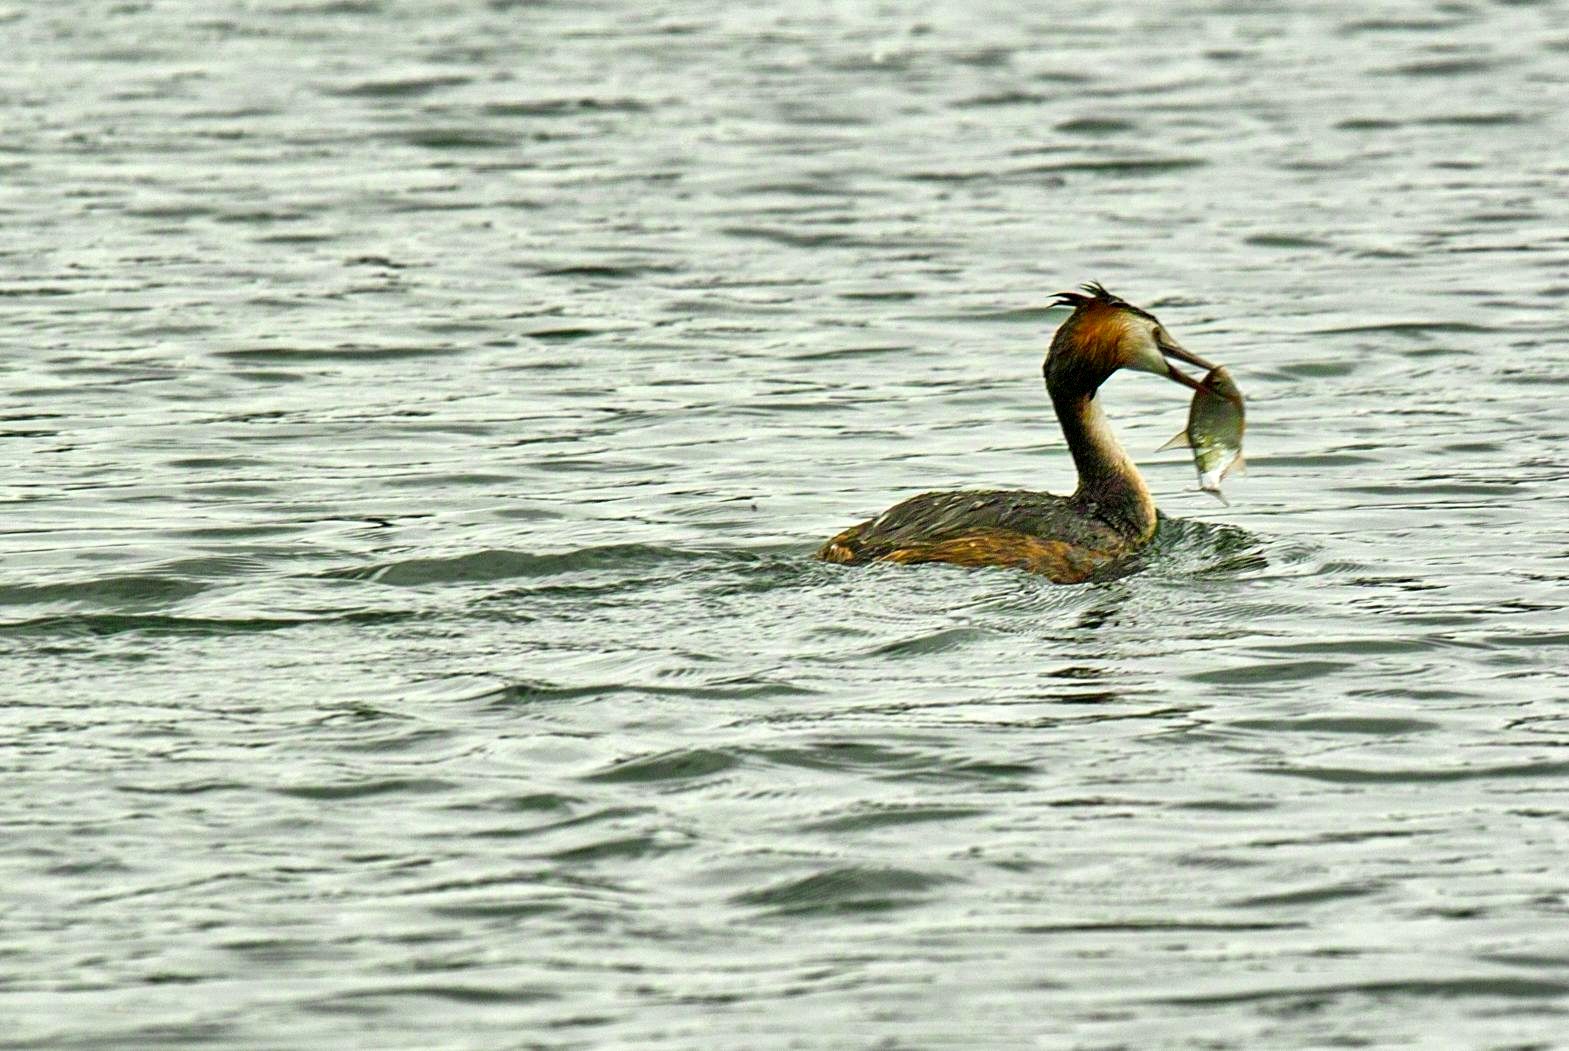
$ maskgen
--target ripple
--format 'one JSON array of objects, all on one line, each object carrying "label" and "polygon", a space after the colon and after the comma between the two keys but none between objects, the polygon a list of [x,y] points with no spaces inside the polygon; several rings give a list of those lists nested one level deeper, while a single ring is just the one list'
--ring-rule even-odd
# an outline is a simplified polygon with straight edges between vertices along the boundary
[{"label": "ripple", "polygon": [[206,617],[155,614],[68,614],[34,617],[0,623],[0,635],[80,636],[109,637],[125,634],[217,636],[281,631],[312,624],[338,623],[368,627],[393,624],[419,618],[417,611],[362,610],[330,611],[299,617]]},{"label": "ripple", "polygon": [[1416,979],[1375,981],[1329,985],[1303,985],[1261,989],[1253,988],[1209,994],[1161,998],[1154,1002],[1177,1005],[1210,1006],[1267,1001],[1301,1000],[1318,1003],[1338,997],[1368,997],[1384,1002],[1406,998],[1429,999],[1479,998],[1504,1000],[1556,998],[1569,993],[1569,983],[1501,976],[1478,976],[1447,979]]},{"label": "ripple", "polygon": [[1018,91],[1002,91],[970,97],[953,103],[954,107],[960,109],[1005,107],[1020,105],[1035,106],[1047,100],[1047,96],[1035,93]]},{"label": "ripple", "polygon": [[1425,118],[1420,123],[1435,126],[1484,127],[1510,126],[1527,122],[1528,117],[1516,111],[1499,111],[1495,112],[1449,114]]},{"label": "ripple", "polygon": [[1240,664],[1212,671],[1192,673],[1187,677],[1194,682],[1216,685],[1239,685],[1299,681],[1314,681],[1355,668],[1351,662],[1296,660],[1272,660],[1263,662]]},{"label": "ripple", "polygon": [[393,361],[404,359],[442,356],[451,352],[451,348],[425,345],[383,345],[346,343],[331,347],[284,347],[274,346],[232,349],[217,352],[219,357],[248,362],[266,362],[296,366],[309,362],[338,362]]},{"label": "ripple", "polygon": [[464,76],[443,75],[439,76],[413,76],[401,78],[365,81],[332,90],[332,94],[355,98],[386,98],[399,99],[425,96],[441,89],[470,83],[471,78]]},{"label": "ripple", "polygon": [[869,656],[894,658],[925,655],[966,648],[975,642],[989,638],[989,633],[979,629],[967,628],[954,628],[935,631],[890,643],[878,645],[869,652]]},{"label": "ripple", "polygon": [[1309,334],[1316,335],[1353,335],[1383,333],[1412,337],[1446,333],[1489,333],[1497,331],[1488,326],[1470,322],[1433,320],[1429,321],[1401,321],[1318,329]]},{"label": "ripple", "polygon": [[735,903],[782,915],[814,915],[821,914],[879,912],[915,905],[932,890],[947,881],[939,877],[902,869],[836,868],[775,884],[765,889],[739,895]]},{"label": "ripple", "polygon": [[454,784],[433,778],[381,778],[326,784],[293,785],[274,789],[275,794],[292,798],[327,801],[332,800],[357,799],[386,795],[402,796],[448,792],[454,788]]},{"label": "ripple", "polygon": [[890,809],[871,810],[810,823],[802,826],[802,830],[820,832],[849,832],[866,831],[888,827],[902,827],[907,825],[956,820],[977,816],[985,812],[975,808],[916,806]]},{"label": "ripple", "polygon": [[1071,134],[1081,134],[1095,136],[1129,132],[1137,129],[1137,124],[1132,121],[1121,118],[1109,117],[1082,117],[1064,121],[1056,125],[1056,130]]},{"label": "ripple", "polygon": [[608,113],[638,114],[647,112],[652,108],[647,102],[631,97],[608,97],[583,96],[566,98],[553,98],[508,102],[487,103],[482,108],[485,114],[496,116],[531,117],[577,117],[587,113],[603,112]]},{"label": "ripple", "polygon": [[1257,234],[1244,239],[1248,245],[1265,248],[1320,250],[1334,247],[1331,243],[1313,238],[1288,234]]},{"label": "ripple", "polygon": [[669,781],[683,781],[707,777],[734,768],[739,761],[733,756],[721,751],[689,749],[617,762],[606,769],[583,777],[586,781],[608,783],[639,783]]},{"label": "ripple", "polygon": [[531,919],[538,916],[565,911],[560,903],[533,901],[482,901],[433,906],[430,911],[433,915],[460,920],[504,920],[509,921]]},{"label": "ripple", "polygon": [[632,835],[601,840],[549,854],[551,861],[572,865],[607,862],[627,862],[662,854],[672,849],[672,843],[653,835]]},{"label": "ripple", "polygon": [[1169,157],[1165,158],[1136,158],[1068,161],[1037,165],[1010,171],[1005,174],[1014,178],[1045,173],[1077,174],[1088,173],[1111,176],[1131,176],[1161,174],[1185,171],[1206,166],[1209,162],[1203,158],[1193,157]]},{"label": "ripple", "polygon": [[1381,72],[1386,74],[1417,78],[1428,77],[1453,77],[1490,72],[1498,67],[1495,60],[1456,58],[1426,60],[1402,64]]},{"label": "ripple", "polygon": [[1376,894],[1384,888],[1378,885],[1332,883],[1319,886],[1244,898],[1229,903],[1231,907],[1244,908],[1263,908],[1276,909],[1304,905],[1318,905]]},{"label": "ripple", "polygon": [[410,999],[430,999],[465,1007],[476,1007],[533,1004],[558,999],[560,994],[553,989],[529,986],[464,984],[445,982],[387,984],[336,993],[331,996],[313,1000],[309,1005],[311,1010],[325,1012],[349,1011],[356,1014],[363,1013],[360,1005],[370,1002],[396,1001]]},{"label": "ripple", "polygon": [[421,587],[433,584],[484,582],[522,578],[537,578],[608,569],[643,569],[658,565],[688,563],[702,559],[707,556],[678,549],[634,544],[616,544],[555,553],[532,553],[502,549],[492,549],[444,558],[419,558],[330,571],[321,575],[326,578],[359,580],[397,587]]},{"label": "ripple", "polygon": [[87,604],[102,606],[129,606],[164,605],[200,594],[208,588],[207,584],[162,574],[132,574],[104,577],[82,581],[41,584],[0,585],[0,605],[32,605],[56,603]]},{"label": "ripple", "polygon": [[1569,762],[1537,762],[1488,766],[1475,766],[1450,769],[1415,768],[1370,768],[1310,766],[1255,767],[1256,772],[1338,784],[1403,783],[1434,783],[1541,778],[1553,779],[1569,775]]},{"label": "ripple", "polygon": [[1442,728],[1442,724],[1424,720],[1406,718],[1337,716],[1283,719],[1247,719],[1231,721],[1228,725],[1233,728],[1275,733],[1292,733],[1381,736],[1404,736],[1410,734],[1431,732]]},{"label": "ripple", "polygon": [[969,781],[1005,780],[1031,774],[1036,770],[1029,764],[936,755],[888,747],[880,744],[851,741],[827,741],[800,748],[756,748],[751,753],[768,762],[811,769],[887,773],[900,778]]},{"label": "ripple", "polygon": [[481,150],[511,148],[516,146],[516,136],[497,128],[440,126],[400,131],[397,135],[400,141],[419,148],[439,151],[458,150]]}]

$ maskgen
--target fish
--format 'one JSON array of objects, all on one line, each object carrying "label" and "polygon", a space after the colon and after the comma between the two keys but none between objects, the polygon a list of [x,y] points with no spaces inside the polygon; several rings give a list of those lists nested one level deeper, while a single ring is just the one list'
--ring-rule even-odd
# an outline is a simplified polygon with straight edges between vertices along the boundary
[{"label": "fish", "polygon": [[1245,473],[1246,465],[1242,450],[1245,418],[1242,395],[1223,365],[1210,371],[1203,382],[1210,390],[1196,390],[1191,403],[1187,426],[1157,451],[1183,446],[1191,446],[1201,489],[1211,494],[1229,507],[1229,502],[1221,492],[1220,483],[1233,473]]}]

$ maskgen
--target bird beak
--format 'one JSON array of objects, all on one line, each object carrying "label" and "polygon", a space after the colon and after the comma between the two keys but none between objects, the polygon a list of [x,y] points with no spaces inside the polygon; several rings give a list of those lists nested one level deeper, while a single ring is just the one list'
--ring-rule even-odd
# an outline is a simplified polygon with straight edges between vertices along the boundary
[{"label": "bird beak", "polygon": [[[1173,340],[1167,338],[1160,341],[1158,345],[1161,355],[1205,369],[1206,375],[1217,367],[1213,364],[1188,351]],[[1201,391],[1214,397],[1227,397],[1201,380],[1196,380],[1167,362],[1168,378],[1197,391]]]}]

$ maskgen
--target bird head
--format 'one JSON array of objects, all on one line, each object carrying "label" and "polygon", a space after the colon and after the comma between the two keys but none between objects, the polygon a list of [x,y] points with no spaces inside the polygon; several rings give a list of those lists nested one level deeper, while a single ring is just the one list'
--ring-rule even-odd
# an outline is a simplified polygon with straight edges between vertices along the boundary
[{"label": "bird head", "polygon": [[1195,379],[1172,364],[1173,359],[1211,372],[1215,366],[1183,348],[1152,313],[1133,305],[1094,283],[1081,286],[1083,290],[1056,293],[1053,306],[1070,306],[1074,311],[1055,333],[1044,367],[1048,388],[1054,392],[1079,390],[1091,393],[1116,370],[1126,368],[1154,373],[1197,390],[1225,397],[1201,379]]}]

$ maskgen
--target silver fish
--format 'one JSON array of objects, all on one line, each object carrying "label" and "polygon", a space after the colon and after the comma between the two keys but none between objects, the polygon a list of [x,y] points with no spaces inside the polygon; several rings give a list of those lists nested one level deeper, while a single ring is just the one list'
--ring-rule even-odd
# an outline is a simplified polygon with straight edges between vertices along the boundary
[{"label": "silver fish", "polygon": [[1241,450],[1245,423],[1242,395],[1224,367],[1216,367],[1205,378],[1205,385],[1217,393],[1196,390],[1191,403],[1187,427],[1162,446],[1160,450],[1189,445],[1192,449],[1201,488],[1230,506],[1220,489],[1220,482],[1234,472],[1245,472],[1246,464]]}]

